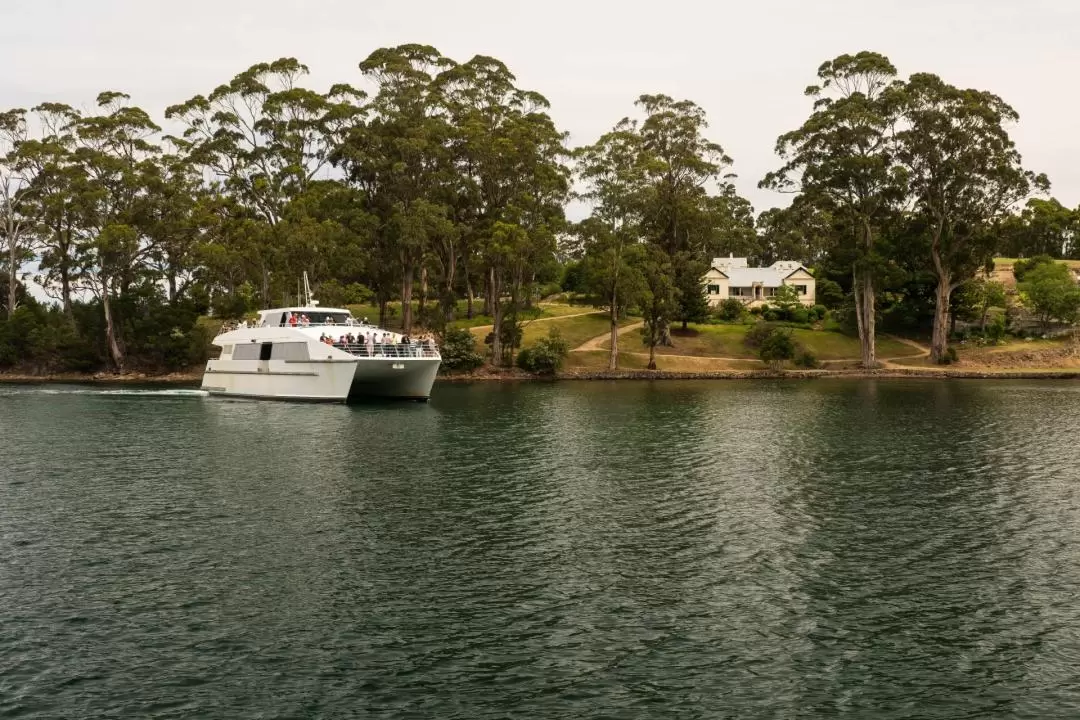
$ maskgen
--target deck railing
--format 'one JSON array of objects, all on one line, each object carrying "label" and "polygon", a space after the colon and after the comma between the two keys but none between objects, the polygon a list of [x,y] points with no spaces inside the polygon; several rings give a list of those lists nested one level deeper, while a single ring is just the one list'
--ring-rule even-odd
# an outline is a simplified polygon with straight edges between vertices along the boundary
[{"label": "deck railing", "polygon": [[387,344],[377,343],[370,346],[363,344],[354,344],[328,343],[328,345],[344,351],[358,357],[409,358],[441,358],[439,352],[433,345],[413,344]]}]

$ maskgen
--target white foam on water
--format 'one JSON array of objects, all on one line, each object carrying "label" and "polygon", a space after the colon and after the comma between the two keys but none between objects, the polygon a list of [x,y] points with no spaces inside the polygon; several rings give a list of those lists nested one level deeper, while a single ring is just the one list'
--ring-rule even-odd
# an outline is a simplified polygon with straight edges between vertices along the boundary
[{"label": "white foam on water", "polygon": [[187,397],[198,398],[210,396],[208,392],[200,389],[179,388],[157,389],[145,389],[130,388],[116,389],[73,387],[46,387],[35,386],[31,387],[23,387],[16,390],[0,391],[0,395],[13,395],[32,394],[57,395],[121,396],[128,397]]}]

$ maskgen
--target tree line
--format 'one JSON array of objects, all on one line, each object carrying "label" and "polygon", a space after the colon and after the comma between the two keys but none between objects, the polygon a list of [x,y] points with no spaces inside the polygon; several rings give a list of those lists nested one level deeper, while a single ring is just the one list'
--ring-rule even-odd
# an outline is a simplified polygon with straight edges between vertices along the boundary
[{"label": "tree line", "polygon": [[[359,86],[338,83],[322,92],[305,86],[306,66],[291,58],[253,66],[208,93],[171,106],[157,120],[120,92],[102,92],[91,112],[55,102],[0,113],[0,286],[6,319],[0,326],[0,364],[76,370],[185,367],[205,358],[207,338],[200,317],[230,318],[295,300],[297,279],[307,271],[323,304],[372,303],[382,325],[397,306],[405,333],[418,324],[439,331],[460,315],[492,317],[491,361],[500,365],[514,360],[519,314],[539,297],[562,287],[586,292],[611,313],[611,367],[618,366],[618,320],[630,311],[643,316],[646,346],[671,342],[672,324],[699,321],[708,313],[701,282],[711,257],[732,253],[766,265],[778,259],[799,260],[816,273],[820,290],[861,336],[864,364],[874,364],[874,330],[880,323],[932,327],[934,359],[945,357],[953,294],[976,277],[994,255],[1076,257],[1077,213],[1047,196],[1048,180],[1025,169],[1007,131],[1018,119],[1014,109],[989,92],[957,88],[928,73],[901,79],[887,58],[870,52],[842,56],[820,66],[807,121],[777,140],[778,167],[761,186],[794,194],[788,206],[756,213],[733,186],[732,159],[709,135],[705,111],[691,101],[650,93],[595,143],[574,148],[541,94],[521,86],[503,62],[483,55],[459,63],[427,45],[379,48],[359,64]],[[56,303],[40,304],[26,290],[30,274]],[[574,199],[587,203],[588,217],[571,222],[565,208]]]}]

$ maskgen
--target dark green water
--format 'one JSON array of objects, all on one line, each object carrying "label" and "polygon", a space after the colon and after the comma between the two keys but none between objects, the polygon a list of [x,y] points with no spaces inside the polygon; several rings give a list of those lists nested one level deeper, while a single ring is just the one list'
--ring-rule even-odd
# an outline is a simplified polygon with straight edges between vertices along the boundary
[{"label": "dark green water", "polygon": [[0,385],[0,718],[160,717],[165,718],[1080,718],[1080,385],[1069,383],[820,381],[439,386],[431,404],[351,407],[220,401],[190,394]]}]

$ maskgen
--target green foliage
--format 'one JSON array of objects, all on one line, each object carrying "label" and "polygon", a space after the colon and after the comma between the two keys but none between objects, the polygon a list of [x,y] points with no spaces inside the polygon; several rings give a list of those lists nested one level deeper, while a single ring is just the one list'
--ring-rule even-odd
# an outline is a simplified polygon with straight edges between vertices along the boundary
[{"label": "green foliage", "polygon": [[772,303],[785,313],[789,313],[801,305],[801,299],[795,287],[790,285],[782,285],[776,289],[772,297]]},{"label": "green foliage", "polygon": [[547,337],[540,338],[533,347],[525,348],[518,353],[517,366],[530,372],[546,375],[552,375],[560,370],[569,352],[569,345],[561,336],[557,328],[553,327],[549,331]]},{"label": "green foliage", "polygon": [[811,321],[810,316],[810,311],[802,307],[798,307],[790,312],[790,318],[791,322],[799,324],[807,324]]},{"label": "green foliage", "polygon": [[441,369],[457,372],[466,372],[474,370],[482,365],[484,361],[482,356],[476,351],[475,338],[469,330],[461,328],[451,328],[446,331],[440,350],[442,357]]},{"label": "green foliage", "polygon": [[759,321],[752,326],[746,333],[744,337],[744,344],[748,347],[754,349],[760,349],[764,343],[778,328],[771,323]]},{"label": "green foliage", "polygon": [[1040,266],[1054,264],[1054,259],[1050,256],[1045,254],[1025,259],[1020,259],[1015,262],[1013,266],[1013,271],[1014,277],[1018,284],[1025,281],[1029,272]]},{"label": "green foliage", "polygon": [[772,329],[761,342],[758,354],[760,359],[775,369],[779,369],[784,361],[794,359],[796,352],[796,346],[790,331],[776,329]]},{"label": "green foliage", "polygon": [[838,309],[845,303],[845,295],[839,284],[834,281],[827,278],[817,278],[816,283],[816,298],[819,304],[830,309]]},{"label": "green foliage", "polygon": [[735,322],[739,320],[746,311],[746,307],[740,300],[733,298],[726,298],[720,302],[716,311],[718,316],[726,322]]},{"label": "green foliage", "polygon": [[811,308],[811,319],[814,321],[821,321],[825,319],[828,313],[828,311],[825,305],[816,305]]},{"label": "green foliage", "polygon": [[1053,320],[1064,323],[1075,323],[1080,312],[1080,291],[1070,270],[1065,265],[1058,263],[1038,264],[1026,272],[1025,281],[1019,287],[1023,295],[1024,302],[1038,317],[1045,330]]},{"label": "green foliage", "polygon": [[782,318],[779,312],[775,310],[768,310],[763,313],[764,319],[768,322],[777,322]]},{"label": "green foliage", "polygon": [[820,364],[813,352],[807,348],[800,346],[797,347],[793,362],[796,367],[807,369],[814,369],[819,368]]}]

